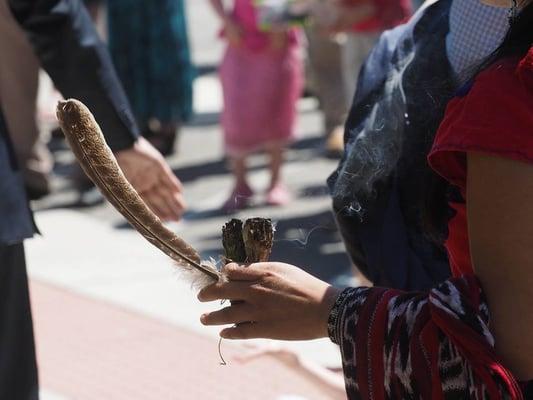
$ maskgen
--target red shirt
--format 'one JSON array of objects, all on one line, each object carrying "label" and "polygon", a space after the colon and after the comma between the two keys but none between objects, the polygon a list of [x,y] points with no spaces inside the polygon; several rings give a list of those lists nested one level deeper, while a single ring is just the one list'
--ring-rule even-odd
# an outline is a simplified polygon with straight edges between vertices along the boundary
[{"label": "red shirt", "polygon": [[[451,183],[458,186],[465,199],[467,170],[466,156],[467,152],[482,152],[533,164],[533,47],[527,56],[519,62],[515,59],[502,60],[479,75],[466,96],[454,98],[448,105],[445,116],[439,128],[428,160],[432,168]],[[470,256],[466,207],[465,203],[450,204],[458,213],[449,221],[449,236],[445,244],[448,252],[453,277],[473,272]]]},{"label": "red shirt", "polygon": [[370,2],[374,3],[376,10],[375,15],[355,25],[352,30],[358,32],[379,32],[390,29],[407,21],[412,13],[412,7],[411,0],[344,0],[343,4],[347,6],[358,6]]}]

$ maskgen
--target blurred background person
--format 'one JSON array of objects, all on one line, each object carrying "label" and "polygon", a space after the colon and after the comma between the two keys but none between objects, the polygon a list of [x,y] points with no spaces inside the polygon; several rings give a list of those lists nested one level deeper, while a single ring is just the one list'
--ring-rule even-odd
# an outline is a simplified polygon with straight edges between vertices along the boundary
[{"label": "blurred background person", "polygon": [[233,189],[223,208],[230,211],[246,207],[254,192],[247,181],[246,157],[257,150],[266,150],[270,157],[270,184],[266,197],[267,205],[285,205],[290,199],[290,194],[282,181],[281,172],[285,147],[295,136],[296,103],[301,93],[303,81],[303,68],[299,48],[298,33],[295,28],[281,27],[260,27],[258,19],[258,5],[252,0],[233,0],[231,11],[227,11],[223,0],[209,0],[223,25],[223,35],[228,44],[219,70],[222,86],[224,103],[221,123],[224,135],[225,150],[230,160],[235,181]]},{"label": "blurred background person", "polygon": [[163,155],[170,155],[174,150],[174,146],[181,124],[189,119],[192,113],[192,85],[194,70],[191,62],[184,4],[183,0],[164,0],[154,1],[132,0],[108,0],[107,5],[109,47],[116,70],[125,90],[142,133]]},{"label": "blurred background person", "polygon": [[[344,96],[344,84],[341,61],[342,45],[336,37],[325,32],[316,22],[307,23],[305,30],[308,44],[307,49],[309,77],[312,83],[311,89],[318,99],[323,116],[324,122],[325,147],[326,155],[333,157],[341,156],[344,149],[343,136],[344,132],[343,128],[348,109]],[[322,4],[327,0],[321,0]]]},{"label": "blurred background person", "polygon": [[308,41],[308,60],[313,88],[319,100],[324,116],[324,126],[326,134],[326,155],[340,157],[344,149],[344,122],[356,88],[358,73],[370,51],[377,41],[382,31],[392,28],[406,20],[411,12],[409,0],[382,1],[378,0],[317,0],[312,3],[310,10],[312,18],[306,29]]},{"label": "blurred background person", "polygon": [[357,78],[360,70],[366,58],[384,30],[390,29],[406,21],[412,12],[411,0],[329,0],[329,6],[333,8],[328,13],[324,11],[315,15],[317,23],[322,25],[323,29],[328,31],[332,34],[343,32],[343,43],[341,56],[346,100],[350,106],[357,84]]},{"label": "blurred background person", "polygon": [[2,0],[0,11],[0,52],[3,56],[0,65],[0,97],[7,127],[12,134],[12,142],[19,166],[23,177],[26,190],[30,199],[38,199],[50,193],[50,175],[53,164],[52,157],[46,145],[45,140],[41,139],[36,119],[37,93],[39,82],[39,64],[28,41],[23,32],[11,15],[4,0]]}]

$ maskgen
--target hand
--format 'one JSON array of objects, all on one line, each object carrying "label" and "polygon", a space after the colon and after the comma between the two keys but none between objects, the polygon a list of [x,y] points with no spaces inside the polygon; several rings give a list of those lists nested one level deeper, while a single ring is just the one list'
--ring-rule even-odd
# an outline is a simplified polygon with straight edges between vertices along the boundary
[{"label": "hand", "polygon": [[127,179],[155,214],[163,220],[179,220],[185,209],[185,203],[182,194],[182,187],[180,182],[174,174],[162,156],[148,141],[141,137],[137,141],[132,148],[120,151],[115,154],[118,163]]},{"label": "hand", "polygon": [[233,339],[268,338],[286,340],[300,340],[313,339],[327,336],[327,322],[330,311],[340,291],[294,266],[281,263],[259,263],[244,267],[229,263],[223,270],[229,280],[222,282],[218,282],[201,290],[198,295],[199,300],[203,302],[224,299],[232,300],[232,304],[220,310],[202,315],[200,319],[204,325],[235,325],[220,332],[222,338]]},{"label": "hand", "polygon": [[224,23],[224,35],[231,46],[240,47],[242,40],[242,30],[240,26],[229,18],[227,18]]}]

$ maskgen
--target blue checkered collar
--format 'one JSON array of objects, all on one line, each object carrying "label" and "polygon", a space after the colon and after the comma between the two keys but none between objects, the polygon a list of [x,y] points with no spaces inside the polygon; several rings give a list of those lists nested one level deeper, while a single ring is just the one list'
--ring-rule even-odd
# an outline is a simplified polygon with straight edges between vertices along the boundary
[{"label": "blue checkered collar", "polygon": [[509,27],[507,10],[485,5],[478,0],[454,0],[451,7],[449,20],[450,30],[446,39],[446,47],[447,55],[456,78],[461,81],[467,78],[482,61],[496,49],[503,39]]}]

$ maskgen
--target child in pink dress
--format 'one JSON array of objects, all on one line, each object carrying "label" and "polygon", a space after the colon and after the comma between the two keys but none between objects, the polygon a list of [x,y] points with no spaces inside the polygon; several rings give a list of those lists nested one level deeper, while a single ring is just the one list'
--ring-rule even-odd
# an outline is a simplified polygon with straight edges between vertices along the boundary
[{"label": "child in pink dress", "polygon": [[301,92],[303,81],[303,71],[302,62],[299,56],[297,32],[293,29],[273,29],[266,31],[259,28],[257,18],[257,9],[253,0],[233,0],[233,10],[227,14],[222,0],[210,0],[214,8],[224,25],[223,35],[227,41],[228,45],[219,71],[223,90],[224,106],[221,123],[223,128],[225,150],[230,159],[235,180],[235,186],[224,208],[230,211],[246,207],[253,193],[246,179],[246,157],[252,153],[261,150],[266,150],[270,156],[270,166],[271,180],[266,202],[273,205],[283,205],[289,201],[290,196],[282,181],[280,173],[285,146],[294,138],[294,126],[296,114],[296,103]]}]

